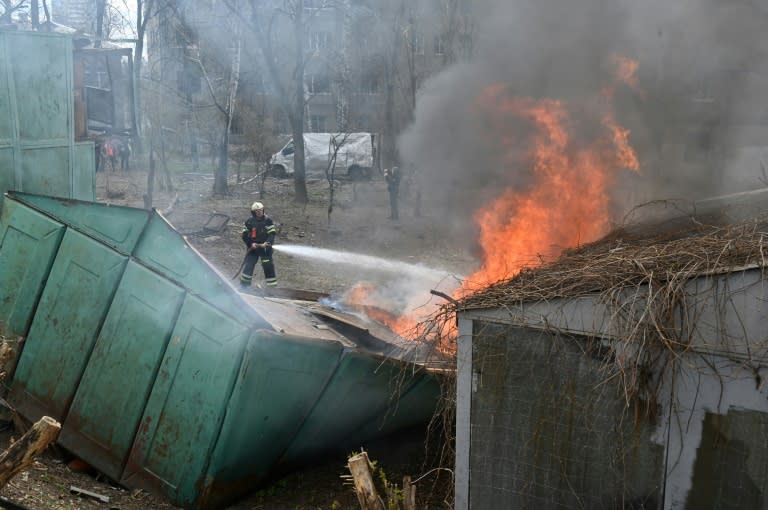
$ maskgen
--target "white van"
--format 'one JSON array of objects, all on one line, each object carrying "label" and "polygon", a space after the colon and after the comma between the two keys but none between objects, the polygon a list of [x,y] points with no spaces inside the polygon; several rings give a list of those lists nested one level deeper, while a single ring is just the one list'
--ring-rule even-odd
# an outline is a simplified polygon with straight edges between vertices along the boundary
[{"label": "white van", "polygon": [[[305,171],[307,176],[314,175],[324,175],[329,166],[329,161],[333,154],[334,141],[342,144],[336,154],[336,163],[334,171],[335,175],[346,175],[353,179],[361,179],[370,178],[376,163],[375,135],[367,132],[358,132],[354,133],[304,133],[305,161]],[[294,170],[294,145],[292,137],[281,150],[272,155],[270,162],[270,168],[272,175],[279,177],[293,176]]]}]

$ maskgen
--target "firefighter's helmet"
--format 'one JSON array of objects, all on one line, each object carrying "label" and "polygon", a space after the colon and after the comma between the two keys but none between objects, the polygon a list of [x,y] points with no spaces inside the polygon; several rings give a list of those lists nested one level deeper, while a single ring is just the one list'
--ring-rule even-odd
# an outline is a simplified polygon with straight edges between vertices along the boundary
[{"label": "firefighter's helmet", "polygon": [[264,205],[260,202],[256,201],[258,202],[254,202],[251,206],[251,211],[265,210],[264,209]]}]

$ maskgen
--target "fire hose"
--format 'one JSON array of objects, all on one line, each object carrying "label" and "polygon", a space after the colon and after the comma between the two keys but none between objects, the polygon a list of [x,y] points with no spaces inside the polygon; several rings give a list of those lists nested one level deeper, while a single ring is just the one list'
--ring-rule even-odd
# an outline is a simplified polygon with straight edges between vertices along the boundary
[{"label": "fire hose", "polygon": [[[241,273],[245,265],[245,257],[239,268],[236,272],[232,277],[231,280],[235,280]],[[260,245],[260,247],[265,247],[266,242]],[[249,251],[253,249],[254,248],[249,248],[248,252]]]}]

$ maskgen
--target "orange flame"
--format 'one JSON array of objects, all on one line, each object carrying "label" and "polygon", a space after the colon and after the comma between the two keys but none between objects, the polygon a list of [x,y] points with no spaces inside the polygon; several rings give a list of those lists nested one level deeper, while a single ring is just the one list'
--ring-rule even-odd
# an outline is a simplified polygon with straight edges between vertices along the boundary
[{"label": "orange flame", "polygon": [[360,282],[347,291],[342,299],[344,304],[366,314],[366,316],[383,324],[400,336],[404,338],[409,338],[421,319],[417,318],[414,314],[408,314],[402,315],[398,312],[392,310],[393,304],[378,298],[373,286],[366,282]]},{"label": "orange flame", "polygon": [[[511,171],[521,164],[517,155],[521,146],[525,148],[525,161],[532,175],[532,181],[523,189],[506,189],[491,203],[474,213],[474,219],[479,229],[479,239],[483,255],[480,268],[463,282],[462,287],[455,293],[458,298],[514,275],[522,269],[553,259],[565,249],[593,241],[606,233],[610,226],[610,191],[618,171],[624,169],[640,170],[639,160],[629,141],[630,131],[618,124],[611,106],[613,87],[606,87],[596,108],[575,112],[563,101],[510,96],[503,84],[495,84],[484,89],[477,99],[477,106],[492,128],[493,136],[499,138],[497,145],[506,149],[503,162]],[[373,286],[360,283],[347,293],[345,301],[387,326],[404,338],[409,338],[422,319],[411,311],[390,311],[385,304],[375,302]],[[638,62],[615,55],[612,60],[616,68],[617,79],[642,95],[636,75]],[[527,120],[532,129],[530,142],[514,138],[507,128],[510,118]],[[602,127],[592,139],[585,139],[590,127],[596,125]],[[596,119],[582,117],[591,111],[601,112]],[[575,131],[580,135],[577,141],[572,135]],[[455,336],[455,324],[449,331]]]},{"label": "orange flame", "polygon": [[644,96],[644,92],[641,88],[638,80],[637,73],[639,66],[639,62],[635,60],[619,55],[614,54],[611,57],[611,61],[615,68],[616,79],[629,87],[639,95]]},{"label": "orange flame", "polygon": [[[605,105],[600,124],[604,129],[594,140],[576,143],[570,133],[573,129],[572,115],[565,102],[545,99],[521,98],[507,95],[505,87],[497,84],[486,88],[476,104],[504,137],[503,127],[511,117],[525,119],[533,126],[533,134],[527,157],[534,182],[526,191],[507,189],[492,203],[476,212],[474,218],[480,230],[480,242],[483,253],[481,268],[465,280],[463,287],[457,293],[459,297],[514,275],[522,269],[554,258],[565,249],[592,241],[606,233],[610,225],[609,193],[617,171],[624,168],[639,170],[639,161],[628,140],[629,131],[616,124],[612,110]],[[515,145],[506,139],[502,146],[507,147]]]}]

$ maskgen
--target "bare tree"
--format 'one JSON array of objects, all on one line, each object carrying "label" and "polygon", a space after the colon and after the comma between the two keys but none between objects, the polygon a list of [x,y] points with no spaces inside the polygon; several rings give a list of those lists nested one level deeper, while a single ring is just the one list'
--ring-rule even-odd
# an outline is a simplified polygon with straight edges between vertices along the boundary
[{"label": "bare tree", "polygon": [[[144,83],[146,91],[144,98],[144,105],[146,125],[146,131],[148,135],[148,168],[146,192],[144,196],[144,205],[147,210],[153,206],[155,183],[157,182],[161,191],[173,191],[173,185],[167,163],[167,137],[174,134],[168,129],[163,127],[165,122],[176,115],[173,107],[175,103],[171,100],[176,94],[173,90],[167,87],[159,80],[146,79]],[[158,175],[157,168],[158,161],[161,166],[161,171]]]},{"label": "bare tree", "polygon": [[0,6],[3,10],[2,14],[0,14],[0,25],[8,24],[12,24],[12,16],[14,12],[27,9],[27,0],[19,0],[17,3],[12,0],[0,0]]},{"label": "bare tree", "polygon": [[445,22],[443,31],[440,35],[444,46],[443,59],[443,64],[447,66],[455,62],[460,55],[467,56],[471,55],[474,27],[474,23],[471,15],[470,0],[443,0],[443,18]]},{"label": "bare tree", "polygon": [[[307,37],[308,30],[318,9],[310,11],[306,10],[304,0],[286,0],[282,2],[260,2],[256,0],[250,0],[250,18],[240,17],[254,34],[262,54],[266,69],[282,108],[288,118],[294,143],[294,198],[297,203],[305,205],[308,201],[306,179],[304,139],[305,109],[310,96],[305,84],[305,76]],[[290,55],[290,72],[286,72],[284,64],[283,51],[278,52],[279,42],[275,34],[287,26],[292,36],[292,43],[285,53]],[[239,13],[230,3],[233,12]]]},{"label": "bare tree", "polygon": [[328,224],[331,225],[331,217],[334,207],[334,196],[336,180],[335,177],[335,171],[337,160],[338,152],[348,139],[349,133],[342,133],[331,136],[329,150],[329,158],[325,173],[329,188],[329,199],[327,213]]},{"label": "bare tree", "polygon": [[240,76],[241,54],[242,43],[237,24],[232,27],[231,36],[229,70],[228,75],[224,80],[220,80],[221,86],[217,88],[207,70],[207,64],[203,60],[202,56],[198,57],[197,62],[199,66],[212,102],[216,109],[220,112],[222,117],[221,130],[218,147],[218,164],[214,173],[214,185],[213,190],[214,194],[224,194],[228,192],[227,179],[228,175],[229,141],[235,107]]},{"label": "bare tree", "polygon": [[[147,30],[151,20],[159,17],[174,7],[173,0],[136,0],[136,14],[135,25],[136,35],[134,55],[133,76],[136,87],[134,94],[136,105],[141,104],[143,56]],[[138,108],[136,121],[139,136],[134,142],[134,151],[140,153],[141,151],[141,137],[142,125],[141,110]]]},{"label": "bare tree", "polygon": [[260,192],[263,197],[265,190],[265,180],[269,172],[269,159],[277,143],[272,122],[267,113],[266,103],[256,104],[244,101],[239,110],[242,133],[244,140],[243,157],[244,161],[247,153],[253,159]]}]

